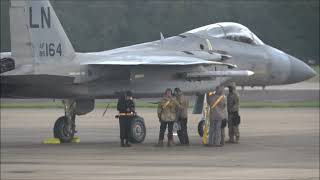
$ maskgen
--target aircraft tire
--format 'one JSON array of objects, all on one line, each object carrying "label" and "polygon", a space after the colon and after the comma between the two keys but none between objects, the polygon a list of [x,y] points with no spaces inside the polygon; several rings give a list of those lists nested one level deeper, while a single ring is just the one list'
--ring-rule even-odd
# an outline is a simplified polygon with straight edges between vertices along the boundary
[{"label": "aircraft tire", "polygon": [[144,141],[146,134],[146,127],[143,118],[139,116],[135,116],[132,120],[131,122],[130,141],[132,143],[142,143]]},{"label": "aircraft tire", "polygon": [[60,139],[60,142],[63,143],[70,143],[74,136],[74,131],[72,131],[72,133],[67,132],[66,127],[67,122],[67,118],[66,116],[62,116],[56,120],[54,127],[54,137]]},{"label": "aircraft tire", "polygon": [[201,138],[203,135],[203,131],[205,124],[205,120],[201,120],[198,124],[198,133]]}]

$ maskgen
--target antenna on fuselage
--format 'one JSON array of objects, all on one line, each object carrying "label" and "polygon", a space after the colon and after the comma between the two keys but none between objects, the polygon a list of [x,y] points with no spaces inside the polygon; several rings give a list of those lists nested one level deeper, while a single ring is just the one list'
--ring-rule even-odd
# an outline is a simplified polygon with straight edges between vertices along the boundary
[{"label": "antenna on fuselage", "polygon": [[163,47],[164,43],[164,39],[165,39],[161,31],[160,34],[160,39],[161,47]]}]

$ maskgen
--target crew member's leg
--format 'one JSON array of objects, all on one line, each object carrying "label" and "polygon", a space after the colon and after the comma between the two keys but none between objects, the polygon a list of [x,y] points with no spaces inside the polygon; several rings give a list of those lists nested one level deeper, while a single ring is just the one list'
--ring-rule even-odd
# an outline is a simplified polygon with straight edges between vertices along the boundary
[{"label": "crew member's leg", "polygon": [[179,117],[178,122],[180,125],[180,130],[177,131],[178,139],[179,137],[180,144],[184,144],[183,128],[183,123],[181,117],[180,119]]},{"label": "crew member's leg", "polygon": [[228,142],[230,143],[234,143],[234,135],[233,120],[232,122],[233,117],[231,113],[229,113],[228,116],[228,130],[229,138]]},{"label": "crew member's leg", "polygon": [[159,146],[163,146],[164,135],[166,130],[167,122],[162,122],[161,120],[160,125],[159,139],[158,144]]},{"label": "crew member's leg", "polygon": [[221,128],[221,143],[219,143],[223,146],[224,145],[225,133],[225,128]]},{"label": "crew member's leg", "polygon": [[131,127],[130,129],[131,123],[131,121],[132,117],[126,117],[125,128],[125,136],[126,146],[128,147],[132,146],[129,144],[130,132]]},{"label": "crew member's leg", "polygon": [[187,120],[188,122],[187,118],[186,118],[182,120],[182,127],[183,131],[184,143],[187,145],[189,145],[188,131],[187,124]]},{"label": "crew member's leg", "polygon": [[240,138],[239,125],[235,126],[234,127],[234,132],[236,139],[236,141],[234,142],[239,143]]},{"label": "crew member's leg", "polygon": [[125,145],[124,141],[125,139],[125,131],[126,131],[125,127],[125,123],[126,119],[125,118],[120,116],[119,119],[120,133],[121,146],[124,147]]},{"label": "crew member's leg", "polygon": [[168,144],[166,145],[170,146],[174,145],[173,136],[173,128],[174,122],[168,122]]},{"label": "crew member's leg", "polygon": [[214,136],[213,141],[214,139],[214,144],[215,146],[219,146],[221,142],[221,122],[223,121],[219,120],[215,120],[217,121],[214,121],[214,129],[213,127],[214,131]]},{"label": "crew member's leg", "polygon": [[235,112],[234,115],[237,119],[237,124],[234,124],[234,134],[236,138],[236,141],[234,142],[238,143],[240,138],[239,125],[240,121],[240,117],[238,112]]},{"label": "crew member's leg", "polygon": [[209,145],[213,145],[214,143],[214,125],[215,121],[214,120],[210,120],[209,130],[208,134],[207,143]]}]

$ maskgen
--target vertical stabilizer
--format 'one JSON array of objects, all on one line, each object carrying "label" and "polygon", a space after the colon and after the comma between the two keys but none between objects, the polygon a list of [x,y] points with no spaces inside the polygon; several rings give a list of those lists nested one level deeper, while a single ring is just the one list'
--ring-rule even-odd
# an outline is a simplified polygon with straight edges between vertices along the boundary
[{"label": "vertical stabilizer", "polygon": [[70,61],[74,58],[75,54],[74,50],[59,20],[56,15],[54,10],[48,0],[11,0],[10,13],[11,50],[12,56],[18,65],[25,64],[32,64],[35,66],[38,64],[55,62]]}]

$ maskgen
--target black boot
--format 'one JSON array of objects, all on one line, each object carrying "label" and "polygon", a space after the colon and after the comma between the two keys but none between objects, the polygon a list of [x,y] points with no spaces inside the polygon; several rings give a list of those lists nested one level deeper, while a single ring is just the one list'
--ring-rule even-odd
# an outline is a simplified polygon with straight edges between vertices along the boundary
[{"label": "black boot", "polygon": [[173,139],[173,135],[168,135],[168,139],[167,146],[170,147],[174,145],[175,145]]},{"label": "black boot", "polygon": [[123,139],[121,139],[121,147],[125,147],[125,144]]},{"label": "black boot", "polygon": [[241,136],[236,136],[235,144],[236,142],[238,145],[240,137]]},{"label": "black boot", "polygon": [[126,147],[131,147],[131,143],[130,145],[128,140],[126,140]]},{"label": "black boot", "polygon": [[163,141],[164,140],[158,140],[158,143],[154,146],[157,147],[163,147],[164,146]]}]

